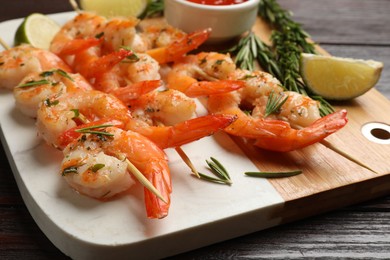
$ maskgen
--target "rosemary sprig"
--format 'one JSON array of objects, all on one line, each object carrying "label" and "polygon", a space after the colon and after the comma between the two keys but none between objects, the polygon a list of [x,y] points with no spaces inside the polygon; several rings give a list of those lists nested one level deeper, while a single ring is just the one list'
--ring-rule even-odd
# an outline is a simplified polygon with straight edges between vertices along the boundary
[{"label": "rosemary sprig", "polygon": [[268,97],[267,103],[266,105],[264,117],[267,117],[272,114],[276,114],[279,113],[280,109],[287,100],[288,99],[288,95],[286,95],[280,94],[275,97],[276,95],[273,90]]},{"label": "rosemary sprig", "polygon": [[289,177],[297,175],[302,173],[302,170],[297,170],[293,171],[277,172],[245,172],[244,174],[248,176],[254,177],[269,178],[276,178]]},{"label": "rosemary sprig", "polygon": [[103,131],[99,131],[96,129],[100,129],[113,126],[114,125],[108,124],[101,124],[103,125],[98,125],[86,127],[84,128],[76,129],[75,132],[81,133],[92,134],[101,135],[110,136],[114,136],[114,134]]},{"label": "rosemary sprig", "polygon": [[251,70],[251,71],[255,69],[254,64],[256,60],[263,69],[277,78],[282,77],[279,68],[276,62],[276,58],[272,51],[270,47],[260,40],[260,38],[251,31],[248,34],[241,38],[237,45],[234,46],[230,49],[226,51],[229,52],[236,56],[235,58],[235,62],[237,66],[243,69]]},{"label": "rosemary sprig", "polygon": [[215,177],[210,176],[199,172],[198,173],[201,179],[212,182],[222,184],[226,184],[231,185],[232,183],[230,176],[225,168],[219,161],[212,157],[210,157],[210,161],[206,160],[207,165],[209,166],[209,170],[213,173]]},{"label": "rosemary sprig", "polygon": [[29,81],[24,84],[22,84],[16,87],[19,88],[26,88],[36,86],[48,84],[50,84],[50,82],[48,80],[44,79],[36,81]]},{"label": "rosemary sprig", "polygon": [[164,0],[152,0],[149,4],[144,14],[141,18],[145,18],[152,17],[160,16],[163,14],[164,8]]}]

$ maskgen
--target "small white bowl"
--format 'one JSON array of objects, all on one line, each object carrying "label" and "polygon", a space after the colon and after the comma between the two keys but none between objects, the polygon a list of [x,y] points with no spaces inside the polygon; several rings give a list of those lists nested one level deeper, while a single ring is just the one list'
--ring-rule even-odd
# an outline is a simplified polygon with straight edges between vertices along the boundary
[{"label": "small white bowl", "polygon": [[167,23],[188,33],[201,29],[211,28],[212,31],[207,43],[218,43],[232,39],[251,29],[256,20],[258,10],[259,0],[249,0],[242,3],[230,5],[207,5],[194,3],[186,0],[167,0],[165,3],[165,8],[164,12]]}]

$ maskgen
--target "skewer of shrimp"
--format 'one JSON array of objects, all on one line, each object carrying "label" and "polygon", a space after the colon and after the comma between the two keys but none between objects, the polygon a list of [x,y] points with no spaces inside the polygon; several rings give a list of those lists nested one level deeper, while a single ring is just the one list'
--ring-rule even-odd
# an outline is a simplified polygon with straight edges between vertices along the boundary
[{"label": "skewer of shrimp", "polygon": [[62,174],[68,183],[79,192],[90,197],[101,199],[106,199],[124,191],[130,188],[135,182],[130,178],[129,171],[134,173],[134,168],[138,171],[142,172],[141,176],[145,176],[146,180],[155,188],[152,190],[145,186],[144,190],[145,204],[148,218],[162,218],[168,215],[170,203],[170,193],[172,192],[170,175],[167,160],[164,152],[148,139],[137,133],[130,131],[125,131],[119,128],[105,125],[97,126],[91,131],[83,131],[82,135],[67,145],[64,150],[64,159],[62,162]]},{"label": "skewer of shrimp", "polygon": [[[284,91],[279,81],[267,73],[259,71],[251,72],[237,69],[229,56],[217,53],[201,53],[193,56],[187,56],[184,63],[176,64],[168,77],[168,85],[179,89],[190,96],[203,95],[208,95],[207,107],[209,112],[236,115],[238,119],[225,129],[227,133],[248,138],[255,139],[255,145],[265,149],[284,152],[302,148],[319,141],[343,127],[347,122],[345,109],[320,119],[318,102],[296,93]],[[274,93],[279,96],[285,101],[278,109],[277,114],[265,119],[265,109],[267,103]],[[220,85],[232,85],[228,80],[240,80],[245,86],[233,91],[217,93],[212,89],[218,89]],[[198,84],[197,79],[211,79],[216,81],[204,82],[203,88]],[[291,125],[298,126],[299,130],[293,129]],[[245,114],[242,109],[250,112]],[[196,92],[191,93],[195,88]]]}]

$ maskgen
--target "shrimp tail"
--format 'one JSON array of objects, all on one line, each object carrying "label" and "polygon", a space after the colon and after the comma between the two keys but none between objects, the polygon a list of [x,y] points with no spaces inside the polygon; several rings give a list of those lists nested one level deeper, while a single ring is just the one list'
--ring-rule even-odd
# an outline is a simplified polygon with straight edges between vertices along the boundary
[{"label": "shrimp tail", "polygon": [[102,41],[102,39],[94,38],[88,38],[86,39],[74,39],[65,43],[60,50],[56,51],[56,54],[62,57],[69,55],[73,55],[86,50],[92,47],[99,45]]},{"label": "shrimp tail", "polygon": [[173,126],[150,127],[146,128],[141,128],[138,132],[147,137],[160,147],[162,149],[173,147],[177,147],[191,142],[213,134],[218,131],[225,128],[235,121],[237,117],[230,115],[216,114],[214,115],[209,115],[188,120],[177,124]]},{"label": "shrimp tail", "polygon": [[245,85],[244,81],[238,80],[220,80],[218,81],[203,81],[192,83],[188,88],[183,91],[187,96],[192,97],[197,97],[209,95],[221,94],[237,90],[244,87]]},{"label": "shrimp tail", "polygon": [[163,201],[150,191],[144,187],[144,197],[147,215],[148,218],[155,219],[155,218],[160,219],[166,217],[168,213],[170,205],[170,195],[172,191],[171,184],[170,174],[168,168],[160,162],[152,162],[148,165],[151,170],[147,170],[144,172],[151,172],[154,174],[148,174],[146,176],[156,189],[160,191],[166,202]]},{"label": "shrimp tail", "polygon": [[184,55],[191,51],[196,49],[208,39],[212,29],[208,29],[200,30],[189,34],[185,37],[179,40],[174,42],[168,46],[159,48],[152,49],[147,51],[147,53],[161,64],[165,64],[171,62],[181,59]]},{"label": "shrimp tail", "polygon": [[120,99],[123,103],[127,104],[145,94],[161,86],[163,81],[159,80],[146,80],[148,81],[143,81],[134,83],[130,85],[113,90],[111,93]]},{"label": "shrimp tail", "polygon": [[347,117],[347,111],[343,109],[319,119],[309,126],[305,128],[298,130],[290,128],[285,128],[280,132],[276,133],[272,131],[272,129],[268,128],[270,131],[268,135],[264,135],[256,139],[255,145],[261,148],[281,152],[286,152],[302,148],[321,141],[328,136],[333,133],[337,131],[346,125],[348,121]]},{"label": "shrimp tail", "polygon": [[91,78],[96,77],[106,72],[111,70],[114,66],[126,58],[134,54],[133,51],[124,49],[120,49],[119,51],[116,51],[109,54],[103,56],[97,59],[91,64],[88,66],[88,70],[85,71],[85,74],[86,78]]}]

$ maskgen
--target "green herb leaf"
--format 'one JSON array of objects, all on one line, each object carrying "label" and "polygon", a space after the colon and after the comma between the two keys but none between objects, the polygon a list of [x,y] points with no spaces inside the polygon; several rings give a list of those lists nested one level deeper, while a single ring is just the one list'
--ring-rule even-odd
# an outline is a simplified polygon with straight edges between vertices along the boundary
[{"label": "green herb leaf", "polygon": [[54,106],[59,104],[59,100],[55,100],[51,101],[49,98],[43,101],[44,102],[44,106],[45,105],[48,107]]},{"label": "green herb leaf", "polygon": [[58,70],[55,70],[55,72],[64,77],[72,81],[73,83],[74,79],[71,77],[70,77],[68,73],[60,69],[56,69]]},{"label": "green herb leaf", "polygon": [[254,177],[269,178],[278,178],[294,176],[302,173],[302,170],[295,170],[295,171],[277,172],[245,172],[244,174],[248,176]]},{"label": "green herb leaf", "polygon": [[77,173],[75,174],[79,173],[77,171],[78,167],[76,166],[72,166],[65,168],[62,172],[62,176],[65,176],[70,173]]},{"label": "green herb leaf", "polygon": [[283,93],[279,94],[276,98],[275,95],[276,95],[273,90],[268,97],[267,104],[266,103],[265,113],[264,117],[267,117],[272,114],[276,114],[279,113],[280,110],[284,103],[287,101],[288,97],[287,95],[283,95]]},{"label": "green herb leaf", "polygon": [[50,84],[50,82],[48,80],[44,79],[43,80],[35,81],[29,81],[24,84],[22,84],[16,87],[19,88],[24,88],[37,86],[46,84]]},{"label": "green herb leaf", "polygon": [[[131,63],[138,62],[140,59],[138,55],[134,52],[132,52],[132,54],[126,57],[126,60],[122,60],[123,63],[129,62]],[[119,48],[121,48],[128,51],[132,51],[132,49],[130,47],[126,46],[122,46]]]},{"label": "green herb leaf", "polygon": [[54,73],[54,71],[45,71],[41,73],[40,72],[39,76],[44,77],[48,77],[53,75]]},{"label": "green herb leaf", "polygon": [[98,125],[86,127],[84,128],[77,129],[74,131],[80,133],[93,134],[107,136],[114,136],[114,134],[103,131],[98,131],[93,129],[100,129],[113,126],[114,125],[108,124],[101,124],[103,125]]},{"label": "green herb leaf", "polygon": [[164,11],[164,0],[152,0],[148,5],[146,10],[144,14],[141,18],[146,18],[153,17],[162,16]]},{"label": "green herb leaf", "polygon": [[105,164],[96,164],[91,167],[90,168],[91,171],[95,173],[96,172],[101,169],[105,167]]},{"label": "green herb leaf", "polygon": [[213,173],[215,177],[214,177],[198,172],[201,179],[212,182],[222,184],[226,184],[231,185],[232,183],[230,176],[227,171],[224,167],[219,161],[212,157],[210,157],[210,161],[206,160],[207,165],[208,165],[211,172],[212,173]]},{"label": "green herb leaf", "polygon": [[95,35],[95,38],[98,39],[99,39],[104,36],[104,32],[102,32],[100,33]]}]

